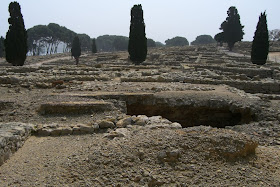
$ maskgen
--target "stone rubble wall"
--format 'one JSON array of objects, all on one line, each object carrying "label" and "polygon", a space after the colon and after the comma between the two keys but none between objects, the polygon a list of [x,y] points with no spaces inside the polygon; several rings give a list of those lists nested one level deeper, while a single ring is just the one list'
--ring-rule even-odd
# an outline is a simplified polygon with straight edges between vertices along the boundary
[{"label": "stone rubble wall", "polygon": [[[170,121],[159,116],[155,117],[139,116],[127,116],[123,118],[113,118],[113,117],[98,121],[91,124],[79,124],[66,126],[62,126],[58,124],[47,124],[35,126],[36,125],[18,122],[0,123],[0,166],[14,154],[18,149],[22,147],[24,143],[31,135],[44,136],[55,136],[72,135],[91,134],[99,132],[105,132],[109,129],[123,128],[128,127],[132,125],[147,126],[152,129],[155,128],[168,128],[175,129],[182,128],[180,124],[170,122]],[[119,131],[117,131],[110,134],[106,134],[105,137],[109,138],[120,137],[124,135]]]},{"label": "stone rubble wall", "polygon": [[[90,62],[92,64],[88,66],[76,68],[75,66],[63,65],[57,66],[49,64],[45,66],[35,67],[0,67],[0,84],[7,87],[18,86],[29,88],[33,87],[46,89],[55,87],[61,89],[72,87],[67,83],[74,82],[97,81],[110,81],[114,79],[121,79],[122,82],[180,82],[200,84],[213,84],[211,85],[225,84],[252,93],[256,93],[275,94],[280,93],[280,69],[278,65],[270,62],[261,67],[252,64],[249,57],[245,55],[232,54],[230,55],[212,46],[200,46],[192,47],[185,47],[157,48],[150,51],[146,62],[140,65],[136,66],[124,59],[116,59],[115,54],[111,59],[110,54],[100,54],[100,58],[105,59],[100,62],[92,59],[99,57],[88,56],[83,58],[86,64]],[[64,85],[55,85],[54,81],[62,80]]]},{"label": "stone rubble wall", "polygon": [[[52,136],[75,135],[100,133],[104,133],[104,137],[109,141],[115,138],[129,138],[137,129],[146,128],[150,131],[157,129],[168,129],[187,134],[187,136],[192,136],[196,140],[201,139],[204,144],[196,143],[199,145],[206,145],[211,148],[211,156],[229,160],[233,160],[253,154],[258,145],[258,141],[251,136],[225,129],[215,129],[217,128],[199,126],[186,129],[182,129],[182,126],[178,123],[173,123],[159,116],[148,117],[144,115],[140,115],[138,116],[124,116],[116,118],[109,118],[87,125],[83,124],[72,126],[59,126],[58,124],[40,125],[35,130],[34,125],[19,123],[11,123],[1,124],[0,137],[0,166],[16,151],[23,146],[24,142],[32,133],[39,136]],[[160,154],[160,159],[163,161],[168,161],[170,154],[166,153]]]},{"label": "stone rubble wall", "polygon": [[9,123],[0,123],[0,166],[8,159],[10,158],[13,153],[17,151],[20,147],[22,147],[24,143],[34,130],[34,125],[17,122],[11,122]]}]

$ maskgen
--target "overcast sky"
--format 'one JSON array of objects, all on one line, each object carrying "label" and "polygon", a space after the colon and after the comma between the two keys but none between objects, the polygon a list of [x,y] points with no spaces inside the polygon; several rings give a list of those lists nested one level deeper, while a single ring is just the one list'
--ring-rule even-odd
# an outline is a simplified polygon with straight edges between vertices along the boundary
[{"label": "overcast sky", "polygon": [[[164,43],[165,40],[177,36],[182,36],[187,38],[191,43],[198,35],[207,34],[213,36],[219,32],[219,28],[221,24],[227,17],[227,11],[230,6],[234,6],[238,9],[241,19],[241,24],[245,26],[244,31],[244,40],[252,41],[260,13],[266,10],[268,17],[268,30],[280,29],[280,0],[18,0],[21,6],[26,29],[27,29],[39,24],[46,25],[50,23],[55,23],[68,28],[78,33],[86,33],[92,38],[107,34],[129,36],[130,14],[130,9],[135,4],[142,4],[144,12],[144,19],[146,26],[146,33],[147,37]],[[0,35],[5,36],[8,29],[8,16],[9,18],[8,6],[11,0],[0,0]]]}]

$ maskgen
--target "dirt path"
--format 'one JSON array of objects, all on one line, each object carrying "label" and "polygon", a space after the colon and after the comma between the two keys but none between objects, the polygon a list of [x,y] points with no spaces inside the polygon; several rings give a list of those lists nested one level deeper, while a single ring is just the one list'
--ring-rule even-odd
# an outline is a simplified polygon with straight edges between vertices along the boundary
[{"label": "dirt path", "polygon": [[46,63],[57,62],[55,61],[66,60],[70,59],[68,60],[72,59],[68,56],[66,57],[59,57],[51,59],[38,62],[34,64],[30,64],[29,66],[34,67],[38,67]]},{"label": "dirt path", "polygon": [[[65,60],[73,60],[72,57],[67,56],[65,57],[58,57],[47,60],[42,61],[35,63],[29,65],[29,66],[34,67],[38,67],[44,64],[54,62]],[[89,55],[87,54],[83,54],[85,55],[81,55],[81,57],[85,57]]]}]

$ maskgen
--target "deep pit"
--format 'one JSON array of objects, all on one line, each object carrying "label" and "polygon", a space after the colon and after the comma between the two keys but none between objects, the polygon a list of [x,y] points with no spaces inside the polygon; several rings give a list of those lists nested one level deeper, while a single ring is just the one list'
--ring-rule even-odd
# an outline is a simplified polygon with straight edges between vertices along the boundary
[{"label": "deep pit", "polygon": [[252,116],[251,116],[249,111],[244,113],[238,112],[234,112],[230,111],[229,107],[221,108],[196,107],[188,106],[179,106],[157,105],[151,105],[135,104],[127,105],[127,115],[147,115],[148,117],[155,116],[159,115],[173,122],[177,122],[181,124],[184,128],[189,127],[202,125],[205,126],[210,126],[219,128],[223,128],[226,126],[233,126],[241,124],[248,123],[253,120]]},{"label": "deep pit", "polygon": [[161,116],[173,122],[179,122],[184,128],[203,125],[204,126],[210,126],[219,128],[223,128],[226,126],[232,126],[249,123],[253,121],[258,121],[261,115],[259,110],[254,107],[259,100],[253,99],[236,97],[236,95],[229,92],[222,87],[219,89],[223,89],[220,94],[214,90],[206,92],[186,91],[147,93],[125,93],[121,92],[111,93],[103,93],[91,95],[91,94],[80,95],[77,97],[91,98],[101,100],[103,100],[114,103],[115,108],[129,115],[145,115],[149,117],[156,116]]},{"label": "deep pit", "polygon": [[138,96],[133,99],[131,96],[126,100],[127,112],[128,115],[147,115],[148,117],[155,116],[161,116],[173,122],[178,122],[184,127],[201,126],[199,125],[208,126],[223,128],[226,126],[233,126],[248,123],[256,120],[255,112],[253,112],[249,104],[239,100],[235,100],[227,98],[212,96],[204,97],[200,97],[199,95],[176,93],[172,93],[172,95],[167,95],[163,93],[148,96],[146,95],[142,97],[138,95]]}]

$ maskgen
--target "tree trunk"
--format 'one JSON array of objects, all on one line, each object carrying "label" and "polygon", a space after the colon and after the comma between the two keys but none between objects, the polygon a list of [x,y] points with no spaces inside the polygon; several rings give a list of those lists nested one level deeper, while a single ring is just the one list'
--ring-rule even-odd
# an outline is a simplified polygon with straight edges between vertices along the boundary
[{"label": "tree trunk", "polygon": [[50,51],[50,48],[51,44],[49,42],[47,45],[47,53],[46,54],[48,55]]},{"label": "tree trunk", "polygon": [[79,61],[79,57],[74,57],[76,61],[76,65],[78,65]]},{"label": "tree trunk", "polygon": [[232,42],[230,42],[228,43],[229,51],[232,51],[234,46],[234,43]]}]

